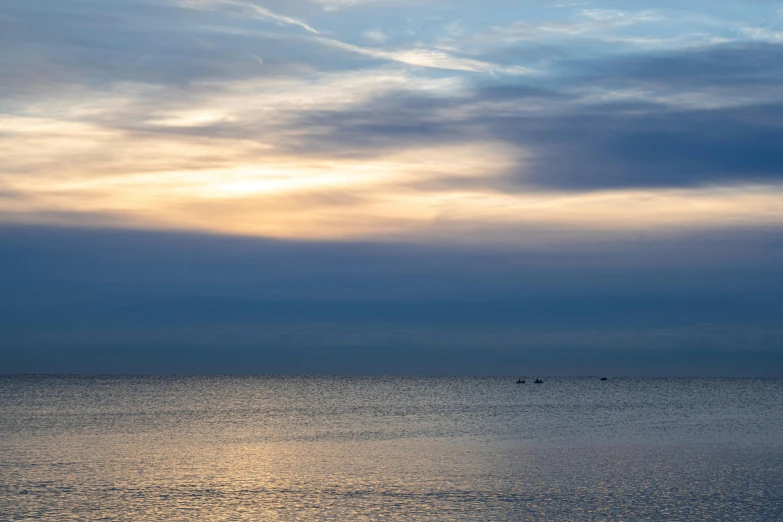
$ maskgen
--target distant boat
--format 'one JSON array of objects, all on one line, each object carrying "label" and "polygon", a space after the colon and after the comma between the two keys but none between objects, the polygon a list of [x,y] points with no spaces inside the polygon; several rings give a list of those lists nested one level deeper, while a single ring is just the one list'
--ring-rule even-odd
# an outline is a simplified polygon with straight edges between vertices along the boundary
[{"label": "distant boat", "polygon": [[520,384],[524,384],[525,382],[525,380],[522,380],[520,379],[515,383]]},{"label": "distant boat", "polygon": [[605,377],[603,377],[599,380],[603,381],[607,381],[608,379]]},{"label": "distant boat", "polygon": [[543,383],[544,381],[540,379],[536,379],[534,382],[534,383],[539,384]]}]

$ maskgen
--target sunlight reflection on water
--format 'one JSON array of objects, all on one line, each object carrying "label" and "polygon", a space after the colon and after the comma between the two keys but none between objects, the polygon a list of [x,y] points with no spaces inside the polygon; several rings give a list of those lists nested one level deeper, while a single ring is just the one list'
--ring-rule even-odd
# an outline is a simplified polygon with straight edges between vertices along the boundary
[{"label": "sunlight reflection on water", "polygon": [[0,520],[82,520],[512,520],[575,519],[691,520],[696,519],[777,520],[783,511],[783,380],[548,379],[543,385],[516,385],[510,379],[414,378],[98,377],[86,378],[0,377]]}]

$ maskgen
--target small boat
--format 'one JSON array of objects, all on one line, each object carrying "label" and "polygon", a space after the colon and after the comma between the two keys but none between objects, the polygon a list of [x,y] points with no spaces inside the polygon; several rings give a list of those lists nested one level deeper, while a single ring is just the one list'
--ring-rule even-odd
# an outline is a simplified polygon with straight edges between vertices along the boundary
[{"label": "small boat", "polygon": [[517,384],[524,384],[525,382],[525,380],[523,380],[519,379],[516,383]]},{"label": "small boat", "polygon": [[607,381],[608,379],[605,377],[603,377],[599,380],[603,381]]},{"label": "small boat", "polygon": [[544,381],[540,379],[536,379],[534,382],[534,383],[539,384],[543,383]]}]

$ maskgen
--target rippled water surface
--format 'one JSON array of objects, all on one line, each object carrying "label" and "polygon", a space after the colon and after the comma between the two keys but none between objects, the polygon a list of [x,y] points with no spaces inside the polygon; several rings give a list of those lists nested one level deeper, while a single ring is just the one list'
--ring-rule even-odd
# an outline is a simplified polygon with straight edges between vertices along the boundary
[{"label": "rippled water surface", "polygon": [[638,379],[548,379],[542,384],[515,384],[513,379],[436,378],[244,377],[0,377],[0,520],[231,520],[783,520],[783,380]]}]

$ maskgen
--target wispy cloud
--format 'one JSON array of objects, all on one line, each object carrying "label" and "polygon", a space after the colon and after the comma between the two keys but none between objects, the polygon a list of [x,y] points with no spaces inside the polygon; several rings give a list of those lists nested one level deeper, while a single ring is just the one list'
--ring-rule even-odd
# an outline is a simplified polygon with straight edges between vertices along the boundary
[{"label": "wispy cloud", "polygon": [[384,43],[388,40],[388,36],[379,30],[372,30],[368,31],[362,32],[362,36],[367,40],[373,43],[380,44]]},{"label": "wispy cloud", "polygon": [[436,49],[420,48],[397,50],[385,50],[363,47],[327,38],[321,38],[317,40],[326,45],[347,51],[383,60],[387,60],[420,67],[460,71],[510,74],[521,75],[534,74],[535,70],[522,66],[507,66],[469,58],[455,56],[447,52]]},{"label": "wispy cloud", "polygon": [[740,33],[756,41],[761,41],[775,43],[783,43],[783,31],[775,31],[761,27],[745,27],[740,29]]},{"label": "wispy cloud", "polygon": [[274,21],[281,24],[295,26],[302,28],[311,33],[318,34],[318,31],[306,23],[298,19],[291,17],[279,14],[252,2],[239,0],[173,0],[180,6],[193,9],[208,10],[215,10],[225,8],[233,8],[259,19]]},{"label": "wispy cloud", "polygon": [[605,22],[611,22],[616,25],[627,25],[644,22],[654,22],[663,21],[665,18],[654,11],[629,12],[611,9],[585,9],[581,11],[582,15],[593,20]]}]

